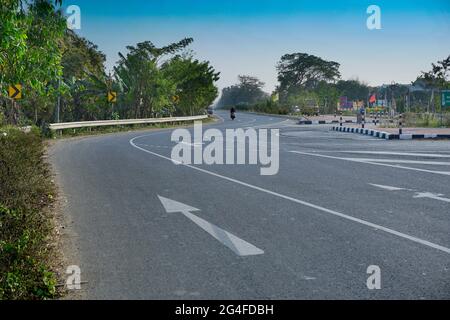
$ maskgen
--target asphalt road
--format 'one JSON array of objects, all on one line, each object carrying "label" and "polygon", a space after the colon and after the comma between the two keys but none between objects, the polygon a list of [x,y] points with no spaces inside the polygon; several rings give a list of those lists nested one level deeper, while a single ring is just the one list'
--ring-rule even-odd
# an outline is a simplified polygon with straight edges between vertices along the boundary
[{"label": "asphalt road", "polygon": [[[51,150],[51,159],[67,202],[65,213],[74,223],[70,226],[77,235],[75,240],[80,252],[78,260],[71,263],[81,267],[84,297],[94,299],[450,299],[450,141],[387,141],[359,135],[329,131],[329,126],[298,126],[293,120],[240,113],[234,123],[221,113],[225,120],[203,128],[264,128],[280,130],[280,161],[278,175],[262,176],[258,165],[176,165],[170,159],[172,149],[171,130],[126,133],[59,141]],[[381,289],[369,290],[367,286],[368,266],[379,266],[381,273]]]}]

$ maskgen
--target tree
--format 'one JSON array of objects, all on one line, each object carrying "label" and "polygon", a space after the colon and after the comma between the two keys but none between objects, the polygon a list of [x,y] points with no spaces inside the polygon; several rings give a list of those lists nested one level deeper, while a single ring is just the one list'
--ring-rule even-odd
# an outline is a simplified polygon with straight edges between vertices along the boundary
[{"label": "tree", "polygon": [[71,30],[67,29],[61,48],[63,53],[61,62],[63,69],[63,80],[69,80],[74,77],[78,79],[83,79],[86,75],[88,73],[94,74],[98,76],[104,74],[106,58],[105,54],[98,50],[98,46],[82,37],[81,37]]},{"label": "tree", "polygon": [[[117,103],[114,107],[115,117],[131,118],[152,117],[164,114],[196,114],[212,103],[217,96],[217,89],[213,84],[219,79],[219,75],[208,62],[201,62],[188,55],[177,55],[194,41],[190,37],[162,47],[157,47],[149,40],[127,47],[127,55],[119,54],[119,60],[112,76],[105,73],[105,56],[96,45],[67,28],[66,21],[60,9],[61,0],[0,0],[0,122],[7,118],[11,123],[23,125],[47,123],[54,120],[55,106],[60,105],[62,121],[80,121],[104,119],[111,117],[111,106],[106,99],[108,91],[115,91],[119,94]],[[13,84],[23,84],[23,99],[17,102],[7,98],[7,87]]]},{"label": "tree", "polygon": [[120,60],[115,68],[115,76],[118,82],[120,82],[124,88],[124,98],[122,102],[129,107],[127,115],[136,118],[153,116],[162,112],[165,107],[169,107],[176,88],[175,84],[163,77],[159,66],[164,63],[161,59],[166,56],[180,51],[193,42],[193,38],[186,38],[180,41],[158,49],[152,42],[148,41],[143,42],[136,45],[126,47],[129,51],[126,56],[119,53]]},{"label": "tree", "polygon": [[112,89],[113,85],[112,81],[105,73],[105,66],[106,56],[100,51],[96,45],[86,39],[67,29],[63,40],[61,44],[62,56],[61,64],[63,68],[62,80],[59,84],[62,97],[62,101],[61,118],[65,121],[76,121],[97,120],[106,117],[107,111],[109,111],[106,95],[107,91]]},{"label": "tree", "polygon": [[340,78],[340,74],[339,70],[340,64],[336,62],[323,60],[322,58],[304,53],[295,53],[282,56],[277,66],[279,86],[278,88],[281,98],[286,99],[291,94],[293,94],[302,89],[314,89],[320,81],[333,82]]},{"label": "tree", "polygon": [[214,83],[218,81],[220,73],[215,71],[213,67],[207,62],[202,62],[194,60],[192,56],[177,56],[163,65],[162,69],[164,76],[177,86],[175,94],[178,97],[179,101],[175,103],[177,108],[177,113],[184,115],[194,115],[199,113],[213,103],[219,93]]},{"label": "tree", "polygon": [[340,96],[339,91],[336,87],[336,85],[328,83],[324,81],[320,81],[315,90],[317,97],[318,104],[320,108],[320,112],[326,114],[331,114],[336,112],[337,108],[337,102]]},{"label": "tree", "polygon": [[450,54],[446,59],[437,62],[437,64],[432,63],[432,67],[431,71],[426,72],[422,72],[422,75],[417,78],[416,82],[422,82],[427,89],[431,90],[431,94],[430,99],[428,105],[428,113],[431,105],[433,114],[436,110],[435,95],[435,91],[438,90],[448,88],[450,87],[449,79],[450,67]]},{"label": "tree", "polygon": [[[39,114],[38,103],[47,103],[41,100],[45,97],[51,99],[55,97],[57,79],[62,75],[61,56],[59,44],[64,35],[66,27],[66,22],[61,13],[57,11],[53,1],[43,0],[28,1],[25,8],[25,1],[15,0],[2,0],[2,5],[0,9],[0,91],[6,96],[7,87],[12,84],[21,83],[27,95],[22,104],[24,114]],[[11,109],[8,113],[11,122],[17,122],[17,110]],[[2,98],[5,111],[8,100]],[[61,4],[57,0],[55,4]]]},{"label": "tree", "polygon": [[223,89],[221,98],[217,105],[220,107],[224,107],[240,105],[251,105],[268,98],[269,95],[262,90],[265,84],[266,83],[262,82],[257,78],[253,76],[243,75],[238,75],[238,84],[228,87]]},{"label": "tree", "polygon": [[176,113],[193,115],[198,113],[214,101],[217,95],[217,88],[213,85],[219,78],[219,74],[210,66],[209,62],[201,62],[194,59],[191,55],[187,54],[168,57],[182,50],[192,42],[193,38],[185,38],[180,41],[158,49],[152,42],[148,41],[127,48],[130,52],[125,56],[119,52],[120,59],[115,70],[115,77],[124,89],[123,105],[128,106],[128,115],[136,118]]},{"label": "tree", "polygon": [[346,96],[349,101],[361,100],[365,101],[370,93],[370,89],[368,85],[362,82],[357,79],[350,80],[339,80],[335,86],[338,91],[340,96]]}]

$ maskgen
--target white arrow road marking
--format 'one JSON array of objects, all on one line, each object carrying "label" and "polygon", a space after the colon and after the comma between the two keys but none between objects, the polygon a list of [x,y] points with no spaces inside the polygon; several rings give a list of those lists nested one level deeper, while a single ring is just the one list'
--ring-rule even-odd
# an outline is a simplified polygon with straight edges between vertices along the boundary
[{"label": "white arrow road marking", "polygon": [[440,194],[436,194],[428,192],[424,192],[422,193],[418,193],[413,197],[416,198],[428,198],[432,199],[446,202],[450,202],[450,199],[441,197],[444,195]]},{"label": "white arrow road marking", "polygon": [[390,186],[381,185],[369,183],[370,185],[383,189],[390,191],[395,191],[406,190],[408,189],[401,188]]},{"label": "white arrow road marking", "polygon": [[158,197],[165,209],[167,213],[184,212],[196,211],[200,211],[199,209],[189,206],[180,202],[175,201],[158,195]]},{"label": "white arrow road marking", "polygon": [[428,173],[444,175],[450,175],[450,171],[437,171],[422,169],[403,166],[398,165],[394,165],[382,163],[373,162],[357,160],[359,158],[344,158],[319,154],[315,154],[311,153],[296,151],[288,151],[291,153],[310,156],[317,157],[332,159],[347,161],[361,163],[375,165],[388,167],[392,167],[398,169],[402,169]]},{"label": "white arrow road marking", "polygon": [[[446,253],[450,255],[450,249],[441,245],[406,234],[395,230],[348,215],[311,203],[285,195],[235,179],[210,171],[194,166],[186,164],[180,164],[183,166],[230,182],[277,197],[323,212],[351,221],[394,235],[407,240],[427,246]],[[169,161],[173,163],[171,158],[148,150],[140,147],[133,142],[140,138],[146,137],[150,135],[142,135],[134,138],[129,141],[130,145],[141,151]]]},{"label": "white arrow road marking", "polygon": [[[443,194],[436,194],[429,192],[416,192],[416,195],[412,197],[418,199],[423,198],[427,198],[446,202],[450,202],[450,199],[446,198],[442,198]],[[398,191],[402,190],[409,191],[413,191],[415,190],[402,188],[394,187],[390,186],[380,185],[369,183],[370,185],[387,190],[392,191]]]},{"label": "white arrow road marking", "polygon": [[260,255],[264,253],[264,251],[226,231],[191,213],[191,211],[199,211],[199,209],[181,203],[158,195],[158,197],[168,213],[180,212],[181,213],[192,221],[197,225],[235,253],[240,256]]}]

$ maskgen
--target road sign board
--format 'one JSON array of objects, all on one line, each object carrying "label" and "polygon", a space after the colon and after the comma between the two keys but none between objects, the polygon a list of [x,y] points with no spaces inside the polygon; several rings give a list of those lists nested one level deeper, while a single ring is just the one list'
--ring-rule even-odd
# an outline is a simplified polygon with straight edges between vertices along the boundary
[{"label": "road sign board", "polygon": [[172,99],[173,103],[177,104],[179,102],[180,98],[178,95],[176,95],[172,97]]},{"label": "road sign board", "polygon": [[20,84],[17,84],[9,86],[8,91],[9,97],[16,100],[22,99],[22,85]]},{"label": "road sign board", "polygon": [[442,107],[450,107],[450,90],[443,90],[442,93],[441,101],[442,103]]},{"label": "road sign board", "polygon": [[112,103],[116,103],[117,101],[117,92],[113,91],[109,91],[108,94],[108,102]]}]

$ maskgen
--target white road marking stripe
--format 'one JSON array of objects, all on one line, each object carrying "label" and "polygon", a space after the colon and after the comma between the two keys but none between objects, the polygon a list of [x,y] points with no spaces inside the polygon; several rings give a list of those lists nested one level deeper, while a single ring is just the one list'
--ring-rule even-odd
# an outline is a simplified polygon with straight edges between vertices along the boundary
[{"label": "white road marking stripe", "polygon": [[369,183],[369,185],[370,185],[383,189],[390,191],[395,191],[406,190],[408,189],[401,188],[390,186],[381,185]]},{"label": "white road marking stripe", "polygon": [[415,153],[407,153],[397,152],[377,151],[326,151],[329,152],[345,153],[358,154],[365,154],[386,155],[407,156],[427,157],[438,158],[450,158],[450,155],[436,154]]},{"label": "white road marking stripe", "polygon": [[[287,200],[336,216],[340,217],[344,219],[359,223],[366,226],[377,229],[396,236],[439,250],[448,254],[450,254],[450,248],[448,248],[438,244],[399,232],[395,230],[360,219],[329,209],[304,201],[272,191],[235,179],[224,176],[211,171],[210,171],[187,164],[181,164],[187,167],[234,183],[278,197]],[[156,153],[137,146],[134,142],[134,140],[144,137],[146,135],[133,138],[129,142],[132,146],[142,151],[167,160],[173,163],[171,158]]]},{"label": "white road marking stripe", "polygon": [[203,147],[201,146],[205,144],[204,142],[200,142],[190,143],[182,141],[181,144],[187,145],[191,147]]},{"label": "white road marking stripe", "polygon": [[290,119],[288,119],[286,120],[280,121],[280,122],[264,124],[255,126],[246,127],[243,129],[247,129],[254,128],[252,129],[265,128],[275,127],[277,126],[284,125],[282,124],[290,121]]},{"label": "white road marking stripe", "polygon": [[446,171],[436,171],[423,169],[408,167],[397,165],[393,165],[382,163],[371,162],[365,161],[350,160],[347,158],[345,158],[330,156],[320,154],[316,154],[297,151],[289,151],[289,152],[303,155],[307,155],[311,156],[318,157],[333,159],[347,161],[369,164],[381,166],[392,167],[398,169],[402,169],[415,171],[444,175],[450,175],[450,172]]},{"label": "white road marking stripe", "polygon": [[410,160],[390,159],[385,159],[365,158],[341,158],[341,159],[350,161],[369,162],[390,163],[394,163],[415,164],[423,164],[427,165],[446,166],[450,166],[450,162],[444,162],[428,161]]}]

